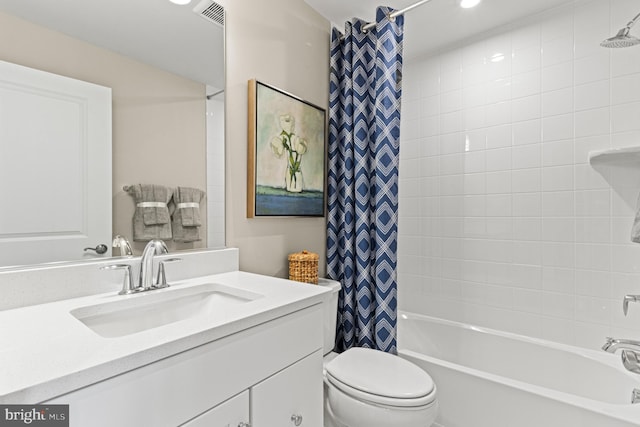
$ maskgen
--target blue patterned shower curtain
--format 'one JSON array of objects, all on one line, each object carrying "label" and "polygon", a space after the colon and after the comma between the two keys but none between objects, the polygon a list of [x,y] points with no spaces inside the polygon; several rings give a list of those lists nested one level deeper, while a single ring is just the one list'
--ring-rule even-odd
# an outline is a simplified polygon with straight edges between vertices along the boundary
[{"label": "blue patterned shower curtain", "polygon": [[397,246],[398,170],[402,60],[403,15],[390,20],[389,15],[392,9],[379,7],[376,14],[376,26],[366,32],[361,31],[366,22],[356,20],[347,24],[344,39],[337,29],[332,31],[328,165],[328,189],[327,260],[329,277],[341,282],[343,286],[339,300],[336,350],[342,351],[355,346],[373,348],[396,354],[397,288],[396,276]]}]

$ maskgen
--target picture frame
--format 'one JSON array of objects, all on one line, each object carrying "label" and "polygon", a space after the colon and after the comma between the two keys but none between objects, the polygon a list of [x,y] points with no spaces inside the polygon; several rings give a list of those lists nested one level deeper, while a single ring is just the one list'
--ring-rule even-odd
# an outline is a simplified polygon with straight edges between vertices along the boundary
[{"label": "picture frame", "polygon": [[254,79],[248,81],[248,140],[247,217],[325,217],[326,186],[326,110],[287,92]]}]

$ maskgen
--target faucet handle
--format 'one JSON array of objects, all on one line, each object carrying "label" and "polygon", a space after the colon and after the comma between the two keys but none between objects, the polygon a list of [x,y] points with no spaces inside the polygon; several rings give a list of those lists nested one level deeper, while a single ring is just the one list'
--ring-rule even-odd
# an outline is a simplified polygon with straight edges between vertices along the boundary
[{"label": "faucet handle", "polygon": [[157,278],[155,288],[158,289],[168,287],[166,276],[165,267],[165,263],[170,263],[179,262],[183,260],[180,258],[170,258],[160,261],[159,264]]},{"label": "faucet handle", "polygon": [[640,295],[625,295],[623,301],[623,312],[625,316],[627,315],[628,311],[628,307],[630,302],[636,302],[640,301]]},{"label": "faucet handle", "polygon": [[114,264],[101,267],[101,270],[124,270],[125,272],[123,281],[123,285],[121,291],[117,294],[122,295],[126,295],[134,293],[139,292],[140,288],[133,288],[132,281],[131,265],[125,264]]}]

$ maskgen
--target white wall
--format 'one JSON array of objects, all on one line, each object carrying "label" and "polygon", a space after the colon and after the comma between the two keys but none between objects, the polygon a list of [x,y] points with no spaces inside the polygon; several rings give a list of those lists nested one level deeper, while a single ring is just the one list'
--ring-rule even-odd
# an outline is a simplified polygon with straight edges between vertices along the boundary
[{"label": "white wall", "polygon": [[[626,293],[640,293],[640,246],[629,241],[640,185],[640,161],[630,168],[614,167],[596,170],[586,161],[589,150],[640,144],[640,47],[614,50],[599,47],[600,41],[617,33],[640,9],[640,3],[634,0],[584,1],[509,26],[432,57],[406,61],[404,70],[400,180],[399,300],[402,309],[593,348],[599,347],[608,335],[640,338],[640,304],[631,305],[628,318],[622,315],[621,302]],[[505,56],[502,61],[492,62],[493,57]]]},{"label": "white wall", "polygon": [[[206,101],[207,116],[206,121],[207,145],[207,196],[206,200],[208,216],[207,220],[208,226],[207,247],[212,248],[225,247],[224,209],[225,195],[224,189],[225,181],[225,159],[224,140],[225,136],[224,121],[224,93]],[[212,94],[218,92],[215,88],[207,87],[207,93]]]},{"label": "white wall", "polygon": [[325,218],[246,218],[247,180],[247,147],[248,107],[247,96],[248,80],[255,78],[294,94],[324,108],[328,105],[330,23],[301,0],[274,0],[266,1],[244,0],[221,0],[226,12],[226,125],[225,182],[226,240],[227,246],[240,248],[240,270],[281,277],[288,277],[287,254],[305,249],[320,254],[319,275],[325,275],[326,229]]}]

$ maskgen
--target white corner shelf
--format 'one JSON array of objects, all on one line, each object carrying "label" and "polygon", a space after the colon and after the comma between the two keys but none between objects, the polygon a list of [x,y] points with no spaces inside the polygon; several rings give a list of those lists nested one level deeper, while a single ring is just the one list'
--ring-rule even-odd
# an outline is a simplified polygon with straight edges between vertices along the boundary
[{"label": "white corner shelf", "polygon": [[589,162],[592,166],[601,165],[613,166],[617,165],[622,166],[640,165],[640,146],[633,146],[631,147],[625,147],[600,150],[590,151],[588,155]]}]

